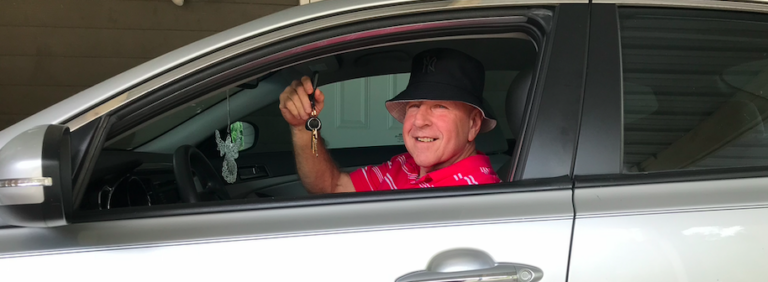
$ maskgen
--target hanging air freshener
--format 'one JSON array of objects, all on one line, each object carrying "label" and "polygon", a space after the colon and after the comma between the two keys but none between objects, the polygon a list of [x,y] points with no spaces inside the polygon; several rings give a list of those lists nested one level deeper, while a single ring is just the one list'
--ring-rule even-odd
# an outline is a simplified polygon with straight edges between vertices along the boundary
[{"label": "hanging air freshener", "polygon": [[218,130],[215,131],[215,136],[218,150],[220,151],[220,156],[224,156],[224,159],[222,169],[222,175],[227,183],[233,183],[236,181],[237,173],[237,165],[235,161],[239,156],[239,151],[243,143],[242,126],[238,121],[237,126],[230,123],[229,94],[227,90],[227,134],[225,140],[221,139],[220,134]]}]

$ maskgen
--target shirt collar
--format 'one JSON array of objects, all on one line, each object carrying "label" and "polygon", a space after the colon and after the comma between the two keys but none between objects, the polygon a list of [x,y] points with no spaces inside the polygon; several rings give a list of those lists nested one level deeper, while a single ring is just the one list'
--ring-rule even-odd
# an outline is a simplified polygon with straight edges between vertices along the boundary
[{"label": "shirt collar", "polygon": [[465,172],[466,174],[466,168],[487,166],[490,162],[489,157],[477,150],[475,155],[465,158],[456,163],[444,168],[427,173],[426,175],[418,179],[417,178],[420,171],[420,167],[415,162],[412,156],[408,152],[406,155],[406,167],[408,168],[407,173],[411,184],[437,182],[449,177],[451,177],[455,174]]}]

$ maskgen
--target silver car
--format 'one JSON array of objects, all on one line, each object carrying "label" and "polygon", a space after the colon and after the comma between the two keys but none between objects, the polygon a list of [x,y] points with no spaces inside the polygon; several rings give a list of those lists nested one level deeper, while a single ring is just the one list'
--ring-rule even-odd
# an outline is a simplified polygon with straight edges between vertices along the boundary
[{"label": "silver car", "polygon": [[[768,5],[763,2],[623,0],[606,1],[488,0],[419,1],[403,0],[329,0],[279,12],[190,44],[85,90],[0,132],[0,274],[4,280],[127,281],[521,281],[583,282],[604,281],[756,281],[768,275],[768,115]],[[503,183],[491,185],[327,195],[308,195],[297,176],[289,130],[277,107],[279,93],[294,79],[315,73],[327,99],[322,134],[334,159],[344,171],[381,163],[404,150],[401,124],[389,116],[383,104],[406,86],[412,55],[432,47],[452,47],[478,58],[486,68],[485,102],[501,125],[477,138],[478,149],[488,155]],[[233,164],[218,151],[216,138],[234,133],[242,142]],[[233,181],[224,181],[224,164],[237,174]]]}]

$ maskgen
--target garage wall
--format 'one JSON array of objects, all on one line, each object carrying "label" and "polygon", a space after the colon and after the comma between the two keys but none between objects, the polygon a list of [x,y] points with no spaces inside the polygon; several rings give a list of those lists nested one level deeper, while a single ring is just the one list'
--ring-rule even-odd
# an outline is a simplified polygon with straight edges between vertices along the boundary
[{"label": "garage wall", "polygon": [[169,0],[0,0],[0,130],[67,97],[148,60],[215,33],[299,4],[299,0],[186,0],[183,6],[176,6]]}]

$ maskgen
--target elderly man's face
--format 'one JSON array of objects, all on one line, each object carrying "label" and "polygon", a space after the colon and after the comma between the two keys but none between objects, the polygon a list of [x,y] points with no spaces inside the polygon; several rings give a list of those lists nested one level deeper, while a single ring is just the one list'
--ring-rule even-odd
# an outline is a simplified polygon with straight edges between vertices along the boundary
[{"label": "elderly man's face", "polygon": [[474,140],[479,131],[482,115],[478,109],[464,103],[451,101],[416,101],[408,103],[403,124],[403,135],[406,148],[420,167],[427,168],[431,171],[446,167],[458,161],[468,153],[474,153]]}]

